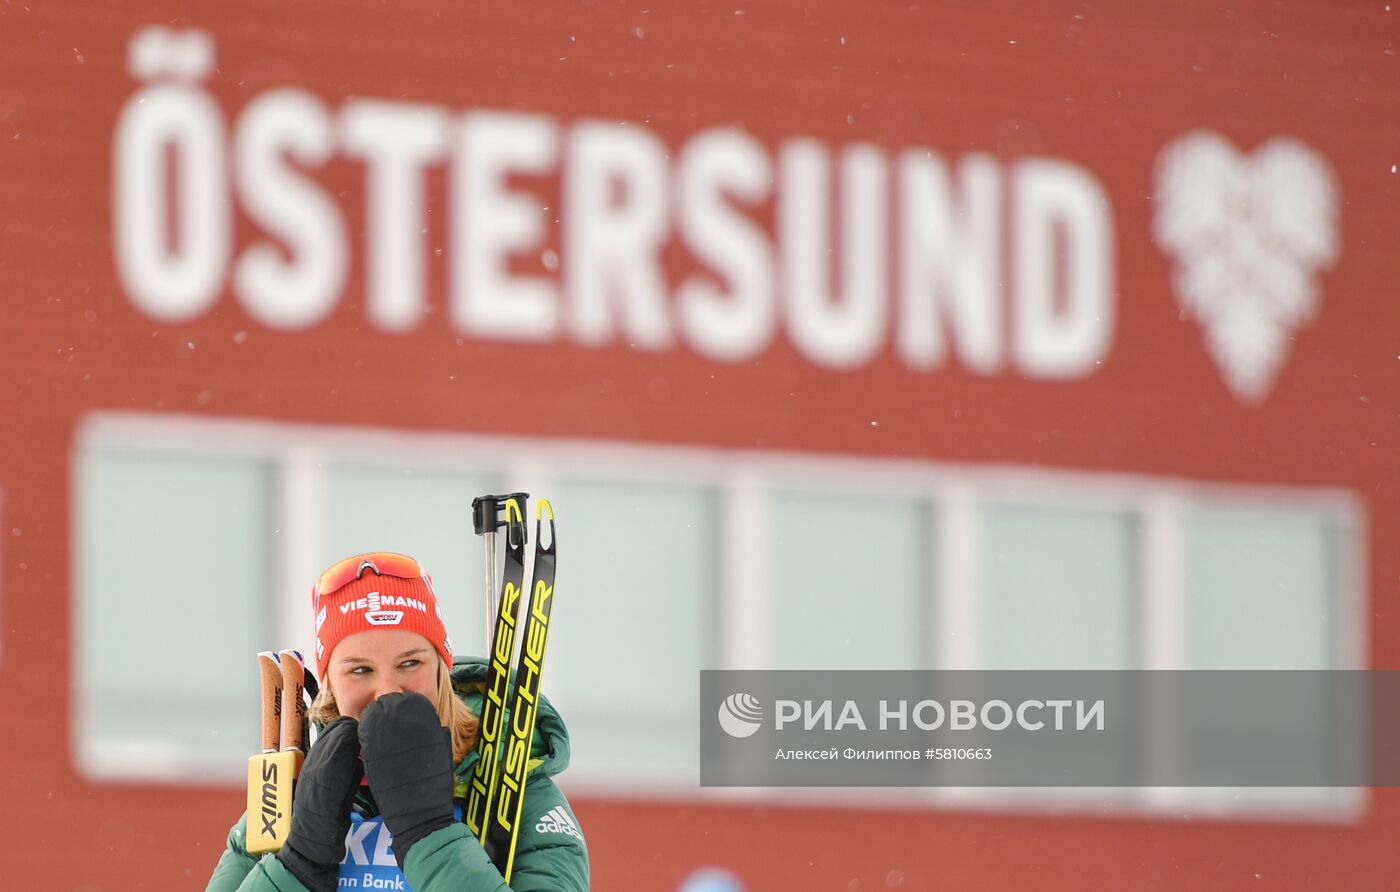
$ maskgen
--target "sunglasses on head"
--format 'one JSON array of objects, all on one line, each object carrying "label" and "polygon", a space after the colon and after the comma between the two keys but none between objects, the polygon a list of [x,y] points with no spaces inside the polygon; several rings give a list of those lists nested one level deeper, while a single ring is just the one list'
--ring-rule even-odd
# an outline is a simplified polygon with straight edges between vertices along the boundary
[{"label": "sunglasses on head", "polygon": [[337,562],[320,575],[314,594],[317,598],[328,595],[361,578],[365,572],[372,572],[380,576],[390,576],[405,579],[423,578],[427,575],[418,561],[406,555],[390,552],[373,552],[349,557]]}]

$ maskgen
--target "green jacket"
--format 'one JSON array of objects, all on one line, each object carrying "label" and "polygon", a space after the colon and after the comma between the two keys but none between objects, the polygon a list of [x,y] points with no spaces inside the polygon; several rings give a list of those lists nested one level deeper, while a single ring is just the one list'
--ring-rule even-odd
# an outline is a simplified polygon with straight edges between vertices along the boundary
[{"label": "green jacket", "polygon": [[[589,887],[589,868],[586,844],[567,800],[552,778],[567,766],[571,750],[565,725],[547,698],[541,697],[537,714],[512,882],[508,887],[466,825],[461,822],[434,832],[413,846],[402,873],[414,892],[585,892]],[[305,892],[304,886],[271,854],[256,858],[245,851],[246,814],[231,828],[225,849],[205,890],[210,892]],[[487,670],[484,659],[457,656],[452,673],[455,690],[475,715],[480,715]],[[473,750],[456,767],[458,797],[463,798],[479,756]],[[362,795],[356,800],[362,811],[375,816],[372,798]]]}]

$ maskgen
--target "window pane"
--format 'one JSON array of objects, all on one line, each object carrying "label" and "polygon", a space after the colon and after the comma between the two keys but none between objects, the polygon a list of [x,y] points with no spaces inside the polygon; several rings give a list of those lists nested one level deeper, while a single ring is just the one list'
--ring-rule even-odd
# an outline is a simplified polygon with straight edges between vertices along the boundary
[{"label": "window pane", "polygon": [[[338,465],[328,469],[322,545],[317,566],[323,568],[344,557],[367,551],[396,551],[418,558],[432,578],[455,653],[479,656],[485,654],[484,541],[474,533],[471,514],[471,499],[493,491],[497,481],[487,476],[400,467],[386,468],[363,465]],[[501,573],[501,556],[498,552],[495,572]],[[498,537],[498,551],[503,544],[504,536]],[[307,606],[308,629],[311,609]]]},{"label": "window pane", "polygon": [[718,596],[715,551],[716,498],[711,491],[694,487],[650,485],[627,482],[569,480],[552,486],[550,500],[559,519],[558,586],[542,690],[559,706],[571,730],[579,777],[692,781],[698,762],[698,671],[706,665],[710,646],[709,623]]},{"label": "window pane", "polygon": [[[1337,612],[1336,565],[1340,534],[1334,524],[1303,511],[1214,508],[1202,508],[1188,515],[1184,534],[1183,627],[1187,664],[1194,669],[1302,670],[1335,668],[1332,642]],[[1184,711],[1178,731],[1184,761],[1209,778],[1211,770],[1228,775],[1231,769],[1220,754],[1245,751],[1238,741],[1249,740],[1249,759],[1286,758],[1289,746],[1336,732],[1336,717],[1298,713],[1288,728],[1261,725],[1247,710],[1202,708]],[[1216,787],[1210,792],[1233,797],[1232,804],[1262,809],[1324,809],[1337,802],[1343,791],[1335,788],[1257,788],[1238,790]],[[1223,737],[1235,741],[1229,748],[1217,745]]]},{"label": "window pane", "polygon": [[772,562],[769,568],[773,669],[913,669],[928,666],[926,642],[930,639],[930,519],[924,504],[910,500],[843,495],[779,493],[772,499]]},{"label": "window pane", "polygon": [[78,700],[77,751],[83,769],[97,776],[160,777],[204,773],[228,777],[241,776],[248,755],[256,749],[259,731],[258,678],[255,655],[275,626],[270,532],[273,528],[270,467],[260,461],[212,458],[179,458],[131,453],[90,452],[79,456],[77,504],[79,537],[77,626]]},{"label": "window pane", "polygon": [[1183,583],[1185,612],[1183,618],[1189,664],[1193,669],[1332,669],[1337,535],[1333,525],[1301,512],[1228,510],[1221,508],[1196,510],[1187,521]]},{"label": "window pane", "polygon": [[1014,506],[991,506],[983,513],[979,531],[978,592],[979,666],[988,669],[1125,669],[1134,667],[1135,525],[1128,514],[1103,511]]}]

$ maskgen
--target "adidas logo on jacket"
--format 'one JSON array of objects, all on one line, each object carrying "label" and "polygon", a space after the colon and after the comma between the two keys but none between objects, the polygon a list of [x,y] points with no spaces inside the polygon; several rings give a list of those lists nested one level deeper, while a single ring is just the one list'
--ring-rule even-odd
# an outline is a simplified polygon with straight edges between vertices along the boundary
[{"label": "adidas logo on jacket", "polygon": [[580,828],[562,806],[557,806],[541,817],[535,828],[537,832],[563,833],[583,840]]}]

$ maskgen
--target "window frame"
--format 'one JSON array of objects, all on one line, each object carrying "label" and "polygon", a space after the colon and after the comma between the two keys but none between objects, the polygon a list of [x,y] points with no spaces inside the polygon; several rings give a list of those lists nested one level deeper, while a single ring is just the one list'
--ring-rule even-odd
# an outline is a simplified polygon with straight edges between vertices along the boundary
[{"label": "window frame", "polygon": [[[274,462],[277,494],[279,591],[300,591],[321,568],[309,565],[326,484],[324,463],[396,465],[495,475],[530,493],[547,493],[554,477],[713,487],[718,508],[717,576],[722,582],[708,625],[720,638],[699,647],[724,669],[770,669],[771,604],[766,596],[771,496],[784,492],[858,496],[875,493],[916,501],[928,508],[932,572],[927,573],[931,619],[925,651],[935,656],[930,669],[976,669],[978,510],[987,503],[1114,511],[1137,519],[1139,669],[1183,669],[1181,580],[1184,518],[1189,506],[1309,511],[1339,532],[1333,647],[1339,669],[1364,669],[1368,653],[1366,554],[1368,521],[1362,497],[1341,487],[1231,483],[1117,472],[968,465],[883,457],[851,457],[590,440],[516,437],[129,412],[95,412],[80,419],[75,438],[73,477],[84,449],[136,448],[153,453],[241,456]],[[804,804],[854,803],[885,808],[943,808],[1100,813],[1105,806],[1125,815],[1166,816],[1188,812],[1207,818],[1354,822],[1370,801],[1366,788],[1339,788],[1322,803],[1293,812],[1214,788],[1146,788],[1067,800],[1045,789],[786,790],[702,789],[684,782],[593,776],[576,772],[565,783],[574,790],[734,801],[778,801]],[[276,625],[283,639],[309,652],[310,635],[301,599],[284,598]],[[81,493],[74,484],[72,517],[79,517]],[[79,542],[72,553],[75,570],[84,553]],[[234,765],[225,781],[242,775]]]}]

